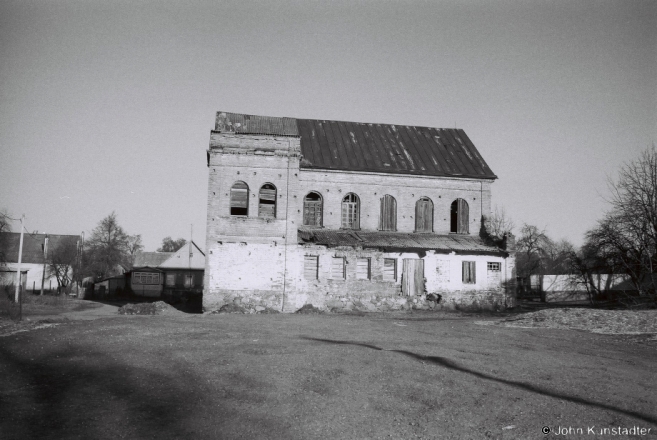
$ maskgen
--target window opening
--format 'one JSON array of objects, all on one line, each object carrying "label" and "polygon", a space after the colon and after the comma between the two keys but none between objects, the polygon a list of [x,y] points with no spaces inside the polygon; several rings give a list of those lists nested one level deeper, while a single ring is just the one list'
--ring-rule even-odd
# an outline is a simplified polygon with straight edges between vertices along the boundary
[{"label": "window opening", "polygon": [[463,234],[469,234],[469,207],[467,202],[463,199],[460,198],[451,203],[450,230],[450,232],[454,233]]},{"label": "window opening", "polygon": [[249,189],[246,183],[242,182],[237,182],[231,187],[230,194],[230,215],[237,216],[248,216],[248,203]]},{"label": "window opening", "polygon": [[421,197],[416,203],[416,223],[415,232],[433,232],[433,204],[431,200],[426,197]]},{"label": "window opening", "polygon": [[395,282],[397,279],[397,259],[385,258],[384,260],[383,281],[390,281]]},{"label": "window opening", "polygon": [[472,261],[462,261],[462,282],[465,284],[476,284],[476,262]]},{"label": "window opening", "polygon": [[396,231],[396,202],[395,198],[389,195],[386,195],[380,199],[381,203],[380,207],[379,230],[384,231]]},{"label": "window opening", "polygon": [[370,258],[357,258],[357,279],[361,279],[368,280],[371,278],[371,272],[370,268],[371,266],[371,262]]},{"label": "window opening", "polygon": [[359,229],[359,200],[357,195],[350,193],[343,198],[342,203],[342,228],[347,229]]},{"label": "window opening", "polygon": [[310,256],[306,255],[304,258],[304,279],[315,280],[318,278],[318,256]]},{"label": "window opening", "polygon": [[271,184],[265,184],[260,188],[259,197],[258,213],[258,217],[267,218],[276,218],[276,195],[277,191],[275,186]]},{"label": "window opening", "polygon": [[487,269],[490,271],[500,271],[501,269],[501,264],[498,262],[487,262]]},{"label": "window opening", "polygon": [[316,192],[310,192],[305,196],[304,201],[303,221],[303,225],[312,226],[322,226],[322,199],[320,195]]},{"label": "window opening", "polygon": [[331,265],[331,279],[344,280],[345,278],[345,262],[344,257],[333,257]]}]

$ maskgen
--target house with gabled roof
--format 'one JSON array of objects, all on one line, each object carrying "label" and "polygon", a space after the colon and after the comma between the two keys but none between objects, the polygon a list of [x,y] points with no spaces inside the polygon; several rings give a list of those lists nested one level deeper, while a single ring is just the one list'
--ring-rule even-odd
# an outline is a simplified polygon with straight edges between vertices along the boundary
[{"label": "house with gabled roof", "polygon": [[[57,278],[46,263],[52,260],[53,253],[67,248],[66,254],[58,253],[63,258],[67,261],[57,261],[67,267],[69,278],[72,278],[74,268],[79,262],[80,246],[83,240],[77,235],[71,235],[36,233],[24,233],[20,267],[21,273],[21,281],[23,288],[29,291],[40,291],[43,284],[45,290],[53,290],[58,288]],[[15,285],[17,276],[20,242],[20,232],[1,232],[0,237],[0,246],[3,261],[0,261],[0,285]]]},{"label": "house with gabled roof", "polygon": [[126,274],[126,283],[132,293],[139,296],[152,297],[175,298],[183,296],[187,297],[202,294],[205,263],[205,255],[195,242],[191,241],[175,252],[141,252],[136,254],[132,270]]},{"label": "house with gabled roof", "polygon": [[207,155],[208,179],[206,262],[203,302],[204,310],[214,310],[228,303],[238,303],[252,311],[271,308],[290,313],[307,304],[327,310],[391,310],[415,308],[456,308],[501,309],[515,305],[513,236],[497,242],[486,234],[486,219],[491,213],[491,186],[497,178],[463,130],[400,125],[302,119],[218,112]]}]

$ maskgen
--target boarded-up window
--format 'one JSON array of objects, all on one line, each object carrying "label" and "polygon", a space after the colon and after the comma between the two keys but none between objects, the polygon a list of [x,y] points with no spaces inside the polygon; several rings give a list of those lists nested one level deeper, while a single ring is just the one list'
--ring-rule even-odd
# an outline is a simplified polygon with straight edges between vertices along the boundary
[{"label": "boarded-up window", "polygon": [[424,197],[419,199],[416,203],[416,209],[415,216],[416,214],[415,231],[418,232],[433,232],[433,202],[428,198]]},{"label": "boarded-up window", "polygon": [[476,265],[474,261],[462,261],[462,282],[465,284],[476,284]]},{"label": "boarded-up window", "polygon": [[379,226],[379,230],[384,231],[396,231],[396,202],[395,198],[389,195],[386,195],[380,199],[381,203],[380,209]]},{"label": "boarded-up window", "polygon": [[331,263],[331,278],[334,279],[345,280],[345,262],[344,257],[333,257]]},{"label": "boarded-up window", "polygon": [[321,195],[315,192],[310,192],[305,196],[304,201],[303,224],[309,226],[322,226],[322,200]]},{"label": "boarded-up window", "polygon": [[166,276],[166,285],[170,287],[176,286],[175,285],[175,273],[168,273]]},{"label": "boarded-up window", "polygon": [[371,262],[370,258],[357,258],[357,279],[361,279],[368,280],[370,279],[370,262]]},{"label": "boarded-up window", "polygon": [[454,201],[451,205],[451,211],[450,232],[454,233],[463,234],[469,234],[469,207],[467,203],[464,199],[459,198]]},{"label": "boarded-up window", "polygon": [[351,193],[343,198],[342,205],[342,228],[347,229],[359,229],[359,200],[357,195]]},{"label": "boarded-up window", "polygon": [[304,279],[315,280],[318,278],[318,256],[310,256],[306,255],[304,258]]},{"label": "boarded-up window", "polygon": [[276,218],[276,187],[271,184],[265,184],[260,188],[259,197],[258,213],[258,217],[267,218]]},{"label": "boarded-up window", "polygon": [[391,281],[393,282],[397,280],[397,260],[395,259],[386,258],[384,260],[383,277],[383,281]]},{"label": "boarded-up window", "polygon": [[248,201],[249,189],[246,183],[240,181],[235,183],[231,188],[230,193],[230,214],[236,216],[248,216]]}]

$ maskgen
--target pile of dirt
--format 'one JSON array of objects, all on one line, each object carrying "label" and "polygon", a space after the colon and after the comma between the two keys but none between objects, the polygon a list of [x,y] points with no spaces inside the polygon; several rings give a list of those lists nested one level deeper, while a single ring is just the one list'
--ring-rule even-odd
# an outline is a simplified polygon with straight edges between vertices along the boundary
[{"label": "pile of dirt", "polygon": [[557,309],[548,309],[507,318],[501,321],[492,322],[493,324],[509,327],[534,328],[552,328],[586,330],[594,333],[611,334],[628,334],[657,333],[657,310],[643,310],[639,311],[621,310],[606,310],[579,308],[561,308]]},{"label": "pile of dirt", "polygon": [[118,313],[122,315],[177,315],[183,313],[163,301],[156,301],[158,302],[148,303],[127,304],[118,309]]},{"label": "pile of dirt", "polygon": [[315,307],[311,304],[306,304],[296,311],[294,312],[297,314],[320,314],[325,313],[320,309]]},{"label": "pile of dirt", "polygon": [[224,314],[228,313],[247,314],[250,312],[245,308],[239,305],[233,303],[229,303],[224,305],[220,308],[221,309],[211,312],[214,314]]}]

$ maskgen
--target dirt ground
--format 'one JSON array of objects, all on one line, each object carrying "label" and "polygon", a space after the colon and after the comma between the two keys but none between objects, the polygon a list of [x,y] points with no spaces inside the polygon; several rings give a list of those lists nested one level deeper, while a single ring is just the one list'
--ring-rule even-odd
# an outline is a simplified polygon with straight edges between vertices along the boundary
[{"label": "dirt ground", "polygon": [[[614,435],[626,438],[657,438],[657,342],[652,334],[601,334],[569,329],[531,328],[529,314],[503,317],[441,313],[374,314],[362,316],[334,315],[191,315],[172,313],[161,316],[118,315],[116,307],[103,305],[64,316],[32,319],[17,326],[0,320],[0,325],[0,407],[0,437],[4,439],[152,439],[216,439],[225,438],[298,439],[479,438],[530,439],[566,435],[570,438],[606,438],[604,429],[632,429],[645,435]],[[552,431],[546,437],[542,432],[544,426]],[[506,327],[515,320],[521,327]]]}]

